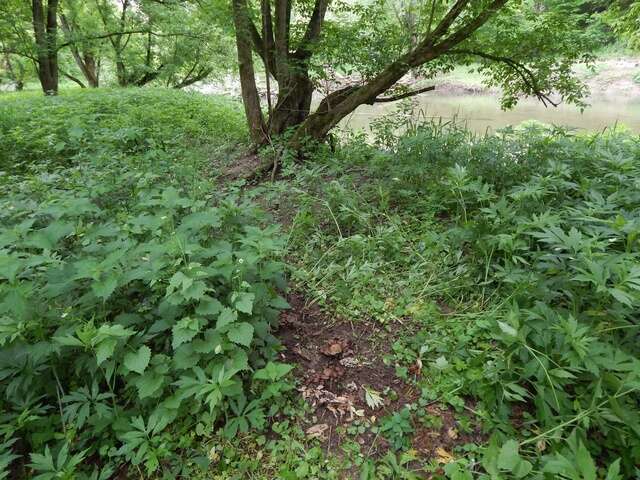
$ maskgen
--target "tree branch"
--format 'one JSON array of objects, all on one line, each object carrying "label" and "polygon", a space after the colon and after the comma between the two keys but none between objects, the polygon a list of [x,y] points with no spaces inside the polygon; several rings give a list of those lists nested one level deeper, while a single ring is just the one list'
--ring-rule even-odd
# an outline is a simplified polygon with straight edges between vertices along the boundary
[{"label": "tree branch", "polygon": [[475,56],[497,62],[505,63],[515,71],[528,88],[530,93],[534,94],[543,104],[546,108],[548,103],[555,107],[559,106],[559,102],[555,102],[550,98],[548,93],[543,92],[541,88],[539,88],[535,75],[525,65],[510,58],[477,51],[467,50],[462,49],[460,50],[452,50],[445,53],[448,55],[466,55]]},{"label": "tree branch", "polygon": [[86,88],[86,86],[81,80],[74,76],[60,69],[59,68],[60,73],[64,76],[77,84],[82,88]]},{"label": "tree branch", "polygon": [[205,39],[207,36],[195,35],[189,32],[180,32],[160,33],[145,29],[141,30],[133,30],[113,32],[92,36],[77,38],[58,45],[57,49],[59,50],[70,45],[80,42],[110,38],[116,36],[120,36],[136,34],[145,34],[153,36],[163,37],[181,36],[198,39]]},{"label": "tree branch", "polygon": [[319,37],[324,20],[330,1],[331,0],[316,0],[312,14],[306,29],[305,33],[295,54],[298,57],[302,57],[307,58],[311,54],[310,49],[310,45]]},{"label": "tree branch", "polygon": [[369,103],[371,105],[375,103],[380,103],[393,102],[421,94],[426,92],[435,90],[436,87],[432,85],[433,86],[429,86],[416,90],[407,92],[393,96],[389,97],[379,97],[375,99]]}]

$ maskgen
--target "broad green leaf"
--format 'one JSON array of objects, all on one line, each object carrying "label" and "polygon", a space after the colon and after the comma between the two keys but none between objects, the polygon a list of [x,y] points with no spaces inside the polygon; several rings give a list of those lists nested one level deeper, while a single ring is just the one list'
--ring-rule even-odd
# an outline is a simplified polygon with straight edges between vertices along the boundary
[{"label": "broad green leaf", "polygon": [[237,312],[230,308],[226,307],[222,309],[222,310],[218,318],[216,325],[216,329],[221,329],[226,326],[236,321],[237,319]]},{"label": "broad green leaf", "polygon": [[246,322],[242,322],[238,323],[232,324],[227,333],[229,339],[233,342],[244,346],[249,347],[252,341],[253,337],[254,329],[252,325]]},{"label": "broad green leaf", "polygon": [[595,463],[588,450],[584,444],[580,441],[576,454],[576,460],[577,464],[582,476],[583,480],[596,480],[597,476],[597,471]]},{"label": "broad green leaf", "polygon": [[293,365],[283,363],[273,362],[269,362],[265,367],[256,371],[253,376],[254,379],[276,381],[283,377],[293,369]]},{"label": "broad green leaf", "polygon": [[501,448],[497,460],[499,468],[505,470],[509,471],[513,471],[520,462],[521,458],[518,451],[519,447],[517,440],[508,440]]},{"label": "broad green leaf", "polygon": [[239,311],[244,313],[251,314],[253,307],[253,303],[255,299],[255,294],[243,292],[238,294],[234,304],[235,308]]},{"label": "broad green leaf", "polygon": [[164,380],[164,376],[156,373],[151,369],[146,371],[143,375],[136,380],[136,385],[138,389],[139,398],[143,399],[153,395],[158,391],[163,384]]},{"label": "broad green leaf", "polygon": [[116,288],[118,284],[118,279],[115,274],[108,274],[99,280],[92,283],[91,287],[93,291],[96,296],[105,300],[110,297],[113,292]]},{"label": "broad green leaf", "polygon": [[97,346],[95,351],[98,365],[102,364],[102,363],[113,355],[117,342],[116,338],[104,338]]},{"label": "broad green leaf", "polygon": [[151,351],[149,347],[143,344],[136,352],[131,352],[127,353],[124,357],[124,365],[130,370],[137,373],[142,374],[145,370],[149,363],[151,356]]},{"label": "broad green leaf", "polygon": [[198,305],[196,308],[196,314],[202,316],[212,316],[217,315],[221,311],[223,307],[221,303],[216,299],[210,297],[205,294],[200,300]]},{"label": "broad green leaf", "polygon": [[200,325],[198,318],[185,317],[175,324],[172,330],[172,346],[175,350],[180,345],[191,340],[199,333]]}]

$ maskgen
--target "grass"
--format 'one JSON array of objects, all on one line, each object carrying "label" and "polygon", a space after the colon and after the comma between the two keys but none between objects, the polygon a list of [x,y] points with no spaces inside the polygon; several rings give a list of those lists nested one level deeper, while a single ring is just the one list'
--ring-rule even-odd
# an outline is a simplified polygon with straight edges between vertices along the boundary
[{"label": "grass", "polygon": [[[242,148],[246,133],[239,105],[224,99],[159,89],[66,92],[54,100],[23,94],[0,99],[0,181],[6,190],[2,238],[17,218],[41,218],[63,199],[82,195],[110,214],[90,221],[80,212],[74,222],[89,229],[107,221],[125,225],[131,240],[171,244],[170,225],[155,228],[149,220],[170,217],[177,224],[194,209],[215,208],[231,223],[216,236],[234,232],[246,248],[269,251],[277,245],[294,293],[288,297],[293,309],[281,316],[277,333],[285,348],[255,349],[250,361],[259,378],[243,377],[249,404],[229,396],[215,421],[207,417],[208,407],[196,402],[174,426],[147,434],[145,452],[131,434],[104,435],[61,424],[53,382],[47,412],[13,402],[1,422],[0,465],[21,465],[23,475],[46,470],[50,457],[60,478],[88,478],[96,458],[106,467],[129,468],[141,477],[332,479],[495,478],[630,478],[639,459],[637,308],[640,301],[638,164],[640,140],[623,132],[579,136],[534,124],[482,138],[448,124],[400,125],[394,116],[376,123],[376,144],[368,146],[362,137],[346,138],[335,153],[319,147],[306,165],[285,164],[281,179],[256,186],[218,182],[216,165],[225,165],[233,148]],[[110,323],[113,307],[131,304],[149,314],[146,304],[161,299],[183,261],[176,257],[174,266],[164,266],[141,301],[119,283],[112,290],[120,294],[85,310]],[[81,246],[70,233],[51,252],[71,263],[102,253],[102,241]],[[253,321],[245,292],[259,297],[261,290],[233,280],[215,287],[234,290],[233,296],[218,295],[248,321]],[[4,346],[42,335],[34,321],[16,325],[3,319],[0,338]],[[138,400],[129,388],[123,414],[148,416],[164,395]],[[176,332],[158,337],[134,336],[132,341],[172,355]],[[150,190],[171,188],[182,192],[174,206],[144,204]],[[265,382],[265,358],[300,366]],[[49,263],[27,237],[23,253],[44,273]],[[65,444],[73,455],[94,448],[75,466],[58,460]],[[192,261],[190,265],[208,279],[208,261]],[[134,250],[119,269],[135,268]],[[125,369],[118,381],[127,386],[134,375]],[[128,356],[126,362],[137,369],[144,358]],[[271,216],[256,213],[255,203],[262,204]],[[209,242],[210,234],[203,230],[197,242]],[[282,235],[262,227],[281,225]],[[175,361],[189,363],[184,350]],[[187,343],[192,333],[176,331]],[[18,247],[5,243],[3,255]],[[52,301],[48,318],[58,311]],[[272,266],[258,269],[269,276]]]}]

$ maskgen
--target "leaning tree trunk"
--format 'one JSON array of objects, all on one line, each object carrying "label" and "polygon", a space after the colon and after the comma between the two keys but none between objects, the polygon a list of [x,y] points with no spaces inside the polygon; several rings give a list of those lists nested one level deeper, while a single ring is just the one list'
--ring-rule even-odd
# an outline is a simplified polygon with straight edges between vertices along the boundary
[{"label": "leaning tree trunk", "polygon": [[73,57],[78,67],[81,71],[86,80],[88,85],[92,88],[99,88],[99,81],[95,59],[92,53],[88,51],[81,52],[80,50],[73,41],[73,34],[79,30],[76,25],[69,22],[65,14],[61,14],[60,17],[61,26],[64,33]]},{"label": "leaning tree trunk", "polygon": [[46,7],[46,13],[42,0],[32,0],[32,12],[34,33],[37,49],[37,71],[41,86],[45,95],[56,95],[58,92],[58,58],[56,42],[57,30],[57,14],[58,0],[49,0]]}]

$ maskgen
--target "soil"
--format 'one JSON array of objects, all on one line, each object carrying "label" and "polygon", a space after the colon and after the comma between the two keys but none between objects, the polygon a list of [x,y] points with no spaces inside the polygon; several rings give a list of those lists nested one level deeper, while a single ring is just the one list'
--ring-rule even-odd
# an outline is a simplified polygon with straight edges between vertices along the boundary
[{"label": "soil", "polygon": [[[305,400],[312,408],[313,413],[306,428],[308,436],[319,438],[327,450],[340,455],[340,445],[347,435],[344,429],[357,419],[368,419],[373,425],[379,419],[400,410],[405,406],[411,404],[415,405],[420,396],[417,387],[396,377],[394,366],[386,365],[383,358],[390,353],[393,337],[375,324],[366,322],[351,323],[328,315],[315,305],[308,305],[301,294],[291,294],[288,300],[292,308],[282,313],[278,336],[283,345],[282,360],[298,365],[294,372],[298,382],[298,389]],[[482,441],[483,437],[478,428],[467,434],[459,433],[453,410],[446,406],[434,403],[424,407],[429,415],[441,417],[442,428],[428,428],[416,422],[412,443],[412,447],[421,454],[420,463],[435,459],[444,463],[452,458],[442,458],[457,446],[465,443]],[[367,430],[355,438],[369,457],[380,457],[390,448],[384,438]],[[366,404],[364,386],[380,393],[384,403],[375,409]],[[412,368],[413,373],[419,373],[419,367]]]}]

